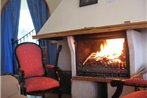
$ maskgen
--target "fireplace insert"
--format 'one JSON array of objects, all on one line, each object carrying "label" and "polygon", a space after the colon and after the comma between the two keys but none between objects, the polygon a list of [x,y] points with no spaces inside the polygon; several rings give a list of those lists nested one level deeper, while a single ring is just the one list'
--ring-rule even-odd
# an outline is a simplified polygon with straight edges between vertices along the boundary
[{"label": "fireplace insert", "polygon": [[100,33],[96,34],[84,35],[75,36],[76,57],[76,61],[77,75],[82,76],[89,76],[108,77],[130,77],[129,57],[128,45],[127,44],[126,32],[124,31],[118,31],[116,32]]}]

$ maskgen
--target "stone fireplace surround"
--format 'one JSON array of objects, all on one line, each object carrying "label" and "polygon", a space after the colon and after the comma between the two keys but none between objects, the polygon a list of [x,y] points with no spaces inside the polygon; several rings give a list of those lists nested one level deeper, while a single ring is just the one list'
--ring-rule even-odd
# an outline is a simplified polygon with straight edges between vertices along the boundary
[{"label": "stone fireplace surround", "polygon": [[[101,27],[103,28],[99,28],[98,27],[99,31],[95,30],[95,28],[84,28],[84,30],[80,30],[81,34],[88,34],[87,32],[94,32],[89,34],[100,33],[112,31],[126,30],[128,42],[129,51],[130,65],[130,74],[132,75],[136,73],[138,69],[141,65],[147,65],[147,24],[146,22],[142,22],[144,23],[127,24],[111,26]],[[101,91],[100,90],[99,88],[102,85],[92,81],[87,81],[72,79],[72,98],[101,98],[99,93],[97,93]],[[72,75],[74,78],[76,75],[76,64],[74,40],[74,35],[80,35],[78,32],[77,34],[77,30],[74,30],[69,33],[70,31],[65,32],[65,35],[64,35],[57,33],[47,35],[35,36],[33,37],[36,38],[48,38],[50,39],[58,37],[64,37],[65,40],[62,41],[66,41],[64,45],[66,45],[65,48],[66,46],[69,52],[70,50],[70,55],[66,58],[70,58],[70,64]],[[108,98],[112,98],[111,97],[115,89],[112,88],[108,83],[107,85],[109,90],[108,91]],[[130,89],[126,88],[128,89],[126,93],[133,91],[135,89],[131,88]],[[59,41],[59,44],[63,42],[61,41]],[[98,85],[100,86],[98,87],[96,86]],[[67,55],[62,54],[65,56]],[[74,32],[76,33],[71,33]],[[61,61],[63,61],[62,59]],[[120,28],[117,28],[118,27]],[[61,67],[62,69],[62,66]]]}]

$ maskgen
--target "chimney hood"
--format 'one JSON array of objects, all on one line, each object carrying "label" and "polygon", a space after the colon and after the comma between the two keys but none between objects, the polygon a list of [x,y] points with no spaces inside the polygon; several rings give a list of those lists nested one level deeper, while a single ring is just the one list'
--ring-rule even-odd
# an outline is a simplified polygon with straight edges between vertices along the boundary
[{"label": "chimney hood", "polygon": [[72,31],[76,32],[76,30],[81,30],[85,28],[90,29],[92,28],[103,27],[111,25],[123,24],[125,20],[126,21],[137,22],[145,21],[146,29],[147,27],[147,5],[146,0],[98,0],[98,3],[81,7],[79,7],[79,4],[80,0],[62,0],[56,9],[52,14],[47,21],[43,26],[36,36],[32,37],[35,38],[47,38],[50,36],[44,36],[47,35],[53,35],[50,37],[57,37],[59,34],[65,32],[67,36],[69,34],[71,33],[68,31]]}]

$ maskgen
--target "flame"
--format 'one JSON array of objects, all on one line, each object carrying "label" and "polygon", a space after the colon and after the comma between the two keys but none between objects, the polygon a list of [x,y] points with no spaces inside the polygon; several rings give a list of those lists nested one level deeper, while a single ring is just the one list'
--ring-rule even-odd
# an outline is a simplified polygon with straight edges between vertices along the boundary
[{"label": "flame", "polygon": [[83,66],[89,59],[95,59],[97,61],[103,62],[111,64],[112,63],[124,63],[118,58],[123,54],[123,50],[124,40],[125,42],[124,38],[118,38],[116,39],[110,39],[106,40],[106,42],[101,44],[100,47],[100,51],[95,52],[91,53],[87,59],[83,62]]},{"label": "flame", "polygon": [[106,40],[106,43],[102,44],[101,43],[100,50],[101,51],[97,51],[95,56],[94,57],[96,60],[97,61],[101,59],[102,58],[106,58],[110,60],[114,60],[114,62],[121,62],[121,60],[117,58],[122,54],[123,48],[124,39],[120,38],[121,39],[112,39]]}]

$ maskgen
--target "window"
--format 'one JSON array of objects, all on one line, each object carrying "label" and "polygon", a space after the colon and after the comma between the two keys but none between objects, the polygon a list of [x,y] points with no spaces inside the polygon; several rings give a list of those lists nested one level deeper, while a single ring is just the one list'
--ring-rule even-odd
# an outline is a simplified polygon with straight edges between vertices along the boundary
[{"label": "window", "polygon": [[33,35],[36,35],[36,31],[34,30],[34,26],[32,20],[29,10],[27,3],[27,1],[26,0],[22,0],[21,2],[20,17],[19,23],[18,36],[18,43],[27,42],[33,42],[38,43],[37,40],[33,39],[32,38]]}]

